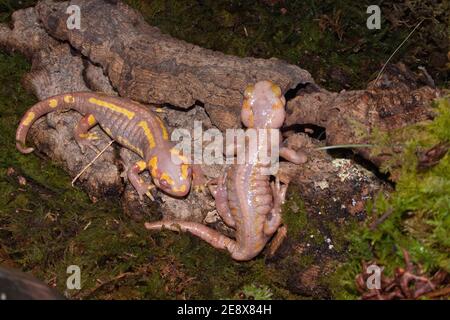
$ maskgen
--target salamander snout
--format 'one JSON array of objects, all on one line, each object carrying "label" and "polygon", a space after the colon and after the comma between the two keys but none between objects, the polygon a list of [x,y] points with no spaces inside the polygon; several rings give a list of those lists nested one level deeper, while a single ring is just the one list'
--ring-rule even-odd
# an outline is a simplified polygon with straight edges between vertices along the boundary
[{"label": "salamander snout", "polygon": [[160,179],[156,181],[155,180],[155,184],[159,184],[159,186],[158,187],[168,194],[175,197],[183,197],[187,195],[190,189],[190,183],[184,182],[180,182],[176,184],[171,185],[169,181],[165,179]]},{"label": "salamander snout", "polygon": [[154,157],[150,160],[149,165],[150,171],[153,181],[157,187],[166,193],[172,196],[179,197],[185,196],[189,193],[191,184],[192,170],[189,164],[187,164],[183,156],[180,155],[176,150],[172,149],[170,155],[163,154]]}]

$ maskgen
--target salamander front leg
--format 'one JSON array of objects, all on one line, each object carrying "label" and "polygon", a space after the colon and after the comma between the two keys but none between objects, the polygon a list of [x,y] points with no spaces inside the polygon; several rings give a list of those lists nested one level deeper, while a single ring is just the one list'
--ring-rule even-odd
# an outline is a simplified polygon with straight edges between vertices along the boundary
[{"label": "salamander front leg", "polygon": [[275,232],[281,224],[282,220],[281,211],[283,202],[284,204],[287,189],[287,185],[281,185],[278,177],[277,176],[275,182],[271,182],[271,186],[273,198],[273,207],[270,213],[269,220],[265,221],[264,228],[264,235],[270,236]]},{"label": "salamander front leg", "polygon": [[92,114],[87,114],[80,120],[76,126],[74,131],[75,139],[78,144],[80,148],[82,153],[85,153],[87,147],[98,153],[99,151],[92,143],[93,140],[97,140],[98,136],[94,132],[90,133],[87,131],[97,124],[97,120],[95,118]]},{"label": "salamander front leg", "polygon": [[136,190],[139,196],[140,200],[143,200],[143,196],[146,195],[153,201],[154,201],[154,197],[152,196],[151,191],[155,187],[143,181],[143,179],[138,175],[147,168],[146,162],[141,160],[137,162],[127,170],[127,177],[128,179]]},{"label": "salamander front leg", "polygon": [[196,192],[204,192],[206,188],[207,184],[207,180],[200,165],[198,164],[192,164],[192,174],[193,178],[192,179],[192,183],[193,187]]},{"label": "salamander front leg", "polygon": [[297,151],[294,150],[286,147],[281,147],[279,152],[280,156],[289,161],[295,164],[302,164],[306,162],[307,161],[307,157],[306,153],[302,150],[301,149]]}]

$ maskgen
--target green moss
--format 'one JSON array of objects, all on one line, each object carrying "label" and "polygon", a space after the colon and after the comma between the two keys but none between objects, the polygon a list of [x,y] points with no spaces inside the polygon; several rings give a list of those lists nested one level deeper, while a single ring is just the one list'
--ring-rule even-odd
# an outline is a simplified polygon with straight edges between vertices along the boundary
[{"label": "green moss", "polygon": [[348,216],[342,216],[341,209],[335,207],[335,203],[325,200],[321,203],[312,205],[308,204],[308,208],[317,208],[313,211],[306,212],[301,196],[302,192],[297,185],[291,184],[289,187],[287,200],[283,207],[283,219],[288,231],[288,236],[298,247],[282,260],[278,264],[279,281],[287,286],[292,282],[298,281],[298,279],[292,279],[292,275],[300,275],[312,268],[321,270],[314,282],[315,289],[299,289],[311,295],[311,290],[317,290],[312,294],[316,298],[328,298],[334,295],[326,290],[339,285],[339,278],[335,276],[334,270],[351,256],[348,235],[357,225],[356,219]]},{"label": "green moss", "polygon": [[7,22],[9,21],[13,12],[19,9],[29,7],[35,5],[37,2],[37,0],[23,0],[19,1],[15,0],[0,0],[0,23]]},{"label": "green moss", "polygon": [[[394,268],[404,265],[403,255],[400,249],[406,249],[410,254],[413,262],[422,266],[425,272],[431,273],[440,268],[450,272],[450,243],[448,235],[450,234],[450,157],[448,153],[434,166],[425,170],[417,170],[418,159],[417,153],[428,149],[440,142],[450,141],[450,103],[448,98],[439,100],[435,104],[437,116],[432,122],[416,125],[388,134],[391,143],[407,136],[403,143],[403,152],[398,159],[402,159],[395,191],[387,198],[380,194],[368,207],[368,212],[372,212],[372,216],[366,221],[362,227],[356,229],[350,236],[352,243],[352,260],[345,265],[340,272],[341,280],[339,285],[349,289],[338,296],[344,298],[351,294],[355,294],[354,281],[355,276],[362,271],[360,265],[361,260],[374,260],[385,267],[387,274],[392,274]],[[374,229],[369,227],[387,212],[391,212],[388,218]]]},{"label": "green moss", "polygon": [[273,294],[272,293],[269,287],[265,286],[260,286],[253,284],[249,285],[247,285],[243,287],[242,291],[245,296],[250,298],[250,297],[256,300],[269,300],[271,299]]},{"label": "green moss", "polygon": [[304,204],[302,199],[300,190],[298,190],[298,187],[290,185],[288,192],[288,196],[285,203],[283,207],[283,221],[288,227],[288,231],[291,237],[297,237],[301,234],[304,229],[308,224],[307,214],[304,208]]}]

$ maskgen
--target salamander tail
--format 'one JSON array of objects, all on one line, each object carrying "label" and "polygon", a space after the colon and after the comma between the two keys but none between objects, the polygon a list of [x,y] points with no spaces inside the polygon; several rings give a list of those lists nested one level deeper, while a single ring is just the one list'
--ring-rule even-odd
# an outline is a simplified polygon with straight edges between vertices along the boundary
[{"label": "salamander tail", "polygon": [[200,238],[208,243],[214,247],[218,249],[227,250],[232,254],[236,246],[235,241],[216,231],[202,224],[193,222],[178,220],[172,220],[170,221],[160,221],[151,223],[147,222],[145,224],[145,228],[149,230],[160,230],[165,228],[169,230],[176,231],[188,232]]},{"label": "salamander tail", "polygon": [[18,150],[22,153],[27,154],[33,152],[34,149],[26,146],[26,140],[27,134],[29,129],[37,119],[46,114],[62,107],[70,103],[74,103],[76,98],[72,95],[66,94],[52,97],[39,102],[33,106],[25,113],[20,122],[16,132],[16,146]]}]

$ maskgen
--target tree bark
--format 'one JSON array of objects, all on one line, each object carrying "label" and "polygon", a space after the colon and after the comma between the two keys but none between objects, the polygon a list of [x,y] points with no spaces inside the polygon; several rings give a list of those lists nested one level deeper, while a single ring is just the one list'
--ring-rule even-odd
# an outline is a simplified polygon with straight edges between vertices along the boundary
[{"label": "tree bark", "polygon": [[68,16],[66,12],[68,2],[41,1],[36,7],[40,19],[49,34],[60,40],[67,41],[91,61],[102,66],[114,87],[120,95],[145,103],[162,104],[166,103],[182,108],[189,108],[199,101],[205,105],[207,111],[211,113],[213,123],[221,129],[227,128],[222,124],[238,126],[239,122],[238,118],[243,92],[247,85],[265,79],[270,79],[281,87],[283,91],[294,88],[300,84],[313,83],[311,75],[306,71],[277,59],[240,58],[209,50],[178,40],[164,34],[157,28],[148,25],[140,14],[123,3],[112,4],[101,0],[86,1],[76,0],[69,3],[80,7],[82,25],[81,30],[70,30],[66,27]]},{"label": "tree bark", "polygon": [[[442,94],[439,90],[426,85],[419,86],[422,80],[419,76],[414,74],[402,64],[389,66],[378,82],[372,81],[365,90],[347,91],[336,93],[321,89],[311,91],[305,90],[288,102],[287,109],[288,114],[285,125],[290,126],[312,124],[326,129],[326,141],[327,145],[352,144],[364,144],[371,143],[374,131],[383,132],[390,132],[403,127],[434,118],[434,113],[431,102]],[[373,155],[370,148],[359,148],[354,150],[362,156],[379,167],[395,153],[401,152],[401,148],[395,148],[395,146],[388,146],[382,155]]]}]

